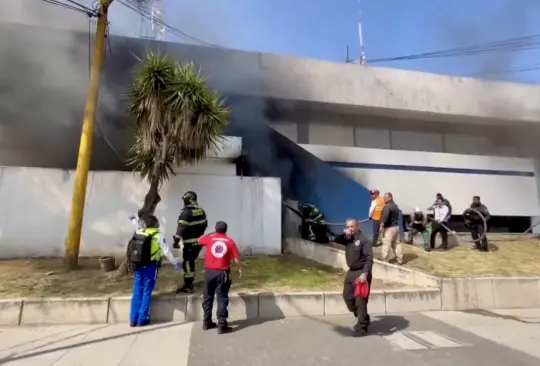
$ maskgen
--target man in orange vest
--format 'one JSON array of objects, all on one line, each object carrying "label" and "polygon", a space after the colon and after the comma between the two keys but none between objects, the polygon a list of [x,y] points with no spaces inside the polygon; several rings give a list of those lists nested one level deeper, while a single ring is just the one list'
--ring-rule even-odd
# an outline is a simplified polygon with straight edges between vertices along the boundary
[{"label": "man in orange vest", "polygon": [[372,222],[373,232],[373,246],[379,245],[379,230],[381,214],[385,204],[383,197],[381,197],[378,189],[374,189],[370,191],[371,199],[372,199],[369,211],[369,218]]}]

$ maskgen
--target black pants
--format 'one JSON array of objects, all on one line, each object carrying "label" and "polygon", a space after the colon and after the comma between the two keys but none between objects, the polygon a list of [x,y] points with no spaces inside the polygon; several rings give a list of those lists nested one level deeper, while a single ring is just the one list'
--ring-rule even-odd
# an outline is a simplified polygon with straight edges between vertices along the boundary
[{"label": "black pants", "polygon": [[197,244],[188,244],[183,246],[183,263],[182,263],[184,274],[183,273],[184,281],[184,286],[192,287],[196,271],[196,266],[195,262],[200,252],[202,247]]},{"label": "black pants", "polygon": [[218,325],[227,325],[228,312],[229,296],[228,298],[231,282],[229,271],[219,270],[205,269],[204,282],[203,302],[202,304],[204,313],[203,318],[204,322],[209,323],[212,321],[212,311],[214,299],[214,296],[217,295],[217,313]]},{"label": "black pants", "polygon": [[[343,288],[343,298],[347,307],[357,318],[357,323],[360,328],[367,329],[370,323],[370,317],[367,308],[369,298],[365,299],[360,297],[355,297],[354,295],[356,284],[356,280],[362,273],[362,271],[353,271],[349,270],[345,276]],[[372,276],[370,273],[367,278],[370,289],[371,288]]]},{"label": "black pants", "polygon": [[373,232],[372,237],[373,242],[372,243],[373,246],[377,246],[378,244],[379,235],[380,231],[380,221],[378,220],[371,220],[372,222],[372,228]]},{"label": "black pants", "polygon": [[[488,251],[488,244],[487,235],[483,235],[485,234],[484,229],[485,229],[483,224],[474,224],[470,226],[470,230],[472,238],[475,242],[475,246],[477,250],[478,249],[482,251]],[[482,237],[481,239],[479,238]]]},{"label": "black pants", "polygon": [[[435,221],[433,221],[432,226],[432,230],[430,238],[430,246],[432,249],[435,248],[435,240],[438,232],[439,233],[441,234],[442,246],[443,250],[448,248],[448,232],[446,228],[444,227],[439,223]],[[446,225],[446,222],[442,224]]]}]

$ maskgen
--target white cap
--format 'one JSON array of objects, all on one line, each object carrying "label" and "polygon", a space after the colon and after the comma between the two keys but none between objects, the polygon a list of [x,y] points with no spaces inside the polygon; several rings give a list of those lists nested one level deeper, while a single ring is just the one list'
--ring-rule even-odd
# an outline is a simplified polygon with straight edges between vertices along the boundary
[{"label": "white cap", "polygon": [[417,207],[415,208],[415,212],[421,212],[421,209]]}]

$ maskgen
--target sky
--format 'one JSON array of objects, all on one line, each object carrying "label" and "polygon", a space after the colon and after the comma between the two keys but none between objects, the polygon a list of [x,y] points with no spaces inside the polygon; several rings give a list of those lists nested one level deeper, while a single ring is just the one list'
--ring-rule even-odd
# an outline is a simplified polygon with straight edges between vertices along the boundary
[{"label": "sky", "polygon": [[[360,8],[363,29],[365,54],[368,62],[372,59],[393,57],[474,45],[513,38],[540,34],[540,0],[359,0],[309,0],[162,0],[166,23],[208,43],[231,48],[342,62],[347,60],[347,46],[350,59],[357,59],[359,54],[358,20]],[[540,83],[540,40],[536,49],[516,52],[380,63],[376,66],[392,67],[462,76],[470,76],[528,83]],[[135,36],[140,34],[139,16],[116,1],[110,11],[112,33]],[[164,40],[174,42],[187,41],[167,32]],[[530,66],[539,66],[538,70],[523,72],[511,71]]]}]

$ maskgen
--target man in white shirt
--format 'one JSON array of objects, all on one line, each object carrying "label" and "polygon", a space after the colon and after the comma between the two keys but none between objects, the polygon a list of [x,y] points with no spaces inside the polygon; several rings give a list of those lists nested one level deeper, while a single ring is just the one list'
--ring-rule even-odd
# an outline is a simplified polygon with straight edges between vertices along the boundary
[{"label": "man in white shirt", "polygon": [[432,230],[430,238],[430,250],[435,248],[435,241],[437,233],[440,233],[442,242],[441,248],[444,250],[448,249],[448,232],[446,228],[448,222],[449,216],[449,209],[444,203],[444,198],[438,198],[437,203],[434,207],[434,217],[432,226]]}]

